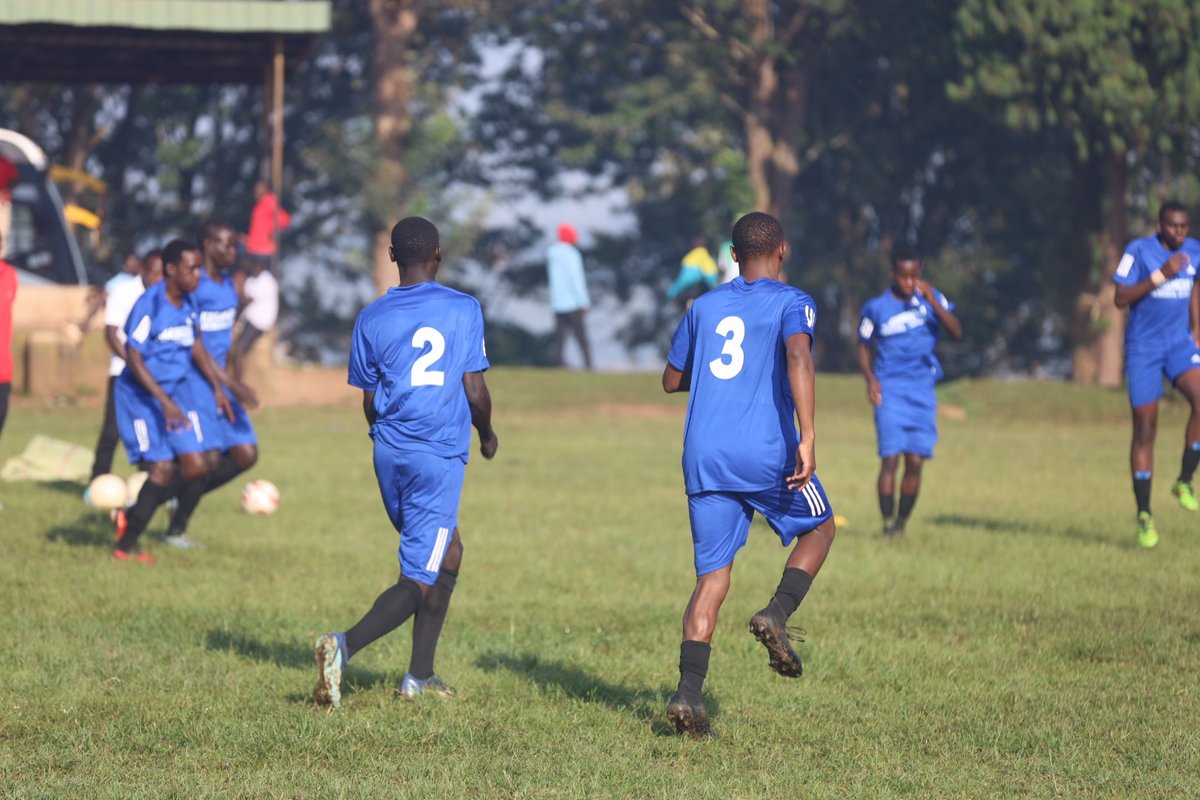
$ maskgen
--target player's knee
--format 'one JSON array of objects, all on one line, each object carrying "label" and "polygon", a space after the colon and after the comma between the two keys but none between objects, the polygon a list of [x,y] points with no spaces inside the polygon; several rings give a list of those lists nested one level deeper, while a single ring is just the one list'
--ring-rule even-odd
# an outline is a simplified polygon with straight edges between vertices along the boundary
[{"label": "player's knee", "polygon": [[160,486],[165,486],[170,483],[174,473],[175,465],[171,462],[156,462],[144,466],[148,480]]},{"label": "player's knee", "polygon": [[1144,444],[1153,442],[1156,436],[1157,428],[1157,419],[1151,419],[1143,418],[1141,419],[1135,419],[1133,427],[1133,437],[1136,442]]},{"label": "player's knee", "polygon": [[447,551],[442,564],[442,569],[456,572],[460,569],[463,555],[464,549],[461,539],[456,533],[447,548]]},{"label": "player's knee", "polygon": [[241,471],[245,471],[257,464],[258,454],[257,446],[249,445],[235,447],[231,451],[231,455],[235,463]]}]

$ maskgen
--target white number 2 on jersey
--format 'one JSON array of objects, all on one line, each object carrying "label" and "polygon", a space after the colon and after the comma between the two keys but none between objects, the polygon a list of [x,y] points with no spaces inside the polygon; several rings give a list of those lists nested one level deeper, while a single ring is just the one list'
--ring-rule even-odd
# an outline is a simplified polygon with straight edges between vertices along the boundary
[{"label": "white number 2 on jersey", "polygon": [[741,347],[745,334],[745,323],[739,316],[729,316],[722,319],[718,324],[715,330],[717,334],[725,338],[720,357],[709,362],[708,366],[714,376],[723,380],[730,380],[740,373],[744,365],[744,352]]},{"label": "white number 2 on jersey", "polygon": [[422,350],[427,344],[431,348],[417,359],[412,368],[410,382],[412,386],[444,386],[445,371],[429,369],[442,357],[445,351],[445,342],[444,337],[438,330],[427,326],[416,329],[412,341],[412,347]]}]

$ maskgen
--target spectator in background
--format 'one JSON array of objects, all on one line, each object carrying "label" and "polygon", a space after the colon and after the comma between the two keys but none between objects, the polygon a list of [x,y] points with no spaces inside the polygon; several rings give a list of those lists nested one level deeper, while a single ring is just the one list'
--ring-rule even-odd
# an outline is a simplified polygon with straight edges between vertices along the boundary
[{"label": "spectator in background", "polygon": [[719,272],[717,265],[708,251],[703,235],[693,238],[692,247],[682,259],[679,271],[675,280],[667,291],[667,298],[671,300],[679,299],[685,309],[701,294],[717,285]]},{"label": "spectator in background", "polygon": [[[11,346],[13,322],[13,309],[17,288],[17,278],[15,269],[0,257],[0,433],[2,433],[7,413],[13,370],[13,363]],[[0,238],[0,252],[3,252],[3,238]]]},{"label": "spectator in background", "polygon": [[144,261],[133,255],[126,259],[126,272],[133,259],[140,271],[140,275],[134,279],[120,281],[108,291],[104,306],[105,338],[112,353],[105,399],[105,409],[101,432],[96,446],[91,478],[111,472],[113,459],[119,435],[115,411],[114,384],[126,367],[125,335],[125,323],[135,303],[145,290],[162,279],[162,262],[161,251],[155,249],[146,254]]},{"label": "spectator in background", "polygon": [[245,254],[249,260],[258,260],[268,267],[277,250],[277,234],[290,225],[291,215],[279,205],[278,199],[265,181],[257,181],[254,187],[256,201],[251,213],[249,229],[242,241]]},{"label": "spectator in background", "polygon": [[585,368],[590,371],[593,365],[584,318],[590,306],[590,299],[585,278],[582,256],[577,247],[578,235],[575,227],[564,223],[557,228],[558,241],[549,247],[546,255],[550,304],[556,318],[555,325],[556,364],[560,367],[565,366],[564,354],[566,337],[568,329],[573,333],[581,349]]},{"label": "spectator in background", "polygon": [[11,225],[11,191],[19,176],[18,170],[15,164],[7,158],[0,156],[0,259],[4,259],[7,254],[7,241]]},{"label": "spectator in background", "polygon": [[277,320],[279,307],[279,285],[273,274],[259,259],[247,260],[244,278],[240,282],[239,293],[244,304],[234,332],[234,337],[230,358],[233,375],[238,382],[242,381],[246,358],[256,341],[264,334],[273,328]]}]

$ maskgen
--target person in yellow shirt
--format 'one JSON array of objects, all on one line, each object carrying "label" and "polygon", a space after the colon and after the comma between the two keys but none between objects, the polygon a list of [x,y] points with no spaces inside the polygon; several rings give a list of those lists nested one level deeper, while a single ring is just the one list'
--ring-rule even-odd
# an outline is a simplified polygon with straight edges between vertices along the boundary
[{"label": "person in yellow shirt", "polygon": [[671,300],[679,299],[685,307],[701,294],[717,285],[719,280],[719,268],[708,250],[703,236],[698,236],[693,239],[692,248],[682,259],[679,272],[674,281],[667,291],[667,298]]}]

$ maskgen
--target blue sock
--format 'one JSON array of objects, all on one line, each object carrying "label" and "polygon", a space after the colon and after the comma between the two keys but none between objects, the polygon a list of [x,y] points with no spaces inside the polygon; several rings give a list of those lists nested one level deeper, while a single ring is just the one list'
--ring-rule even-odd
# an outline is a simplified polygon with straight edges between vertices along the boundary
[{"label": "blue sock", "polygon": [[1149,471],[1135,471],[1133,475],[1133,485],[1135,497],[1139,514],[1143,512],[1150,513],[1150,503],[1151,481],[1152,473]]}]

